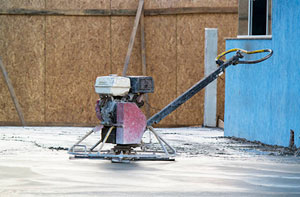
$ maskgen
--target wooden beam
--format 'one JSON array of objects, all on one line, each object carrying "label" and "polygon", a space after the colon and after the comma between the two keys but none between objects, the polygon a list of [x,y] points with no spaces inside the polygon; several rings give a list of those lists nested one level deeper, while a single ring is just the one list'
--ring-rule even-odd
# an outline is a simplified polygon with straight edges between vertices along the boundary
[{"label": "wooden beam", "polygon": [[142,11],[142,9],[144,4],[144,0],[140,0],[139,3],[135,19],[134,24],[134,25],[130,39],[129,45],[128,47],[127,54],[126,56],[124,65],[123,70],[122,76],[126,76],[126,74],[130,60],[130,58],[133,47],[136,34],[139,23],[140,18]]},{"label": "wooden beam", "polygon": [[0,67],[5,80],[10,94],[14,104],[20,120],[23,126],[26,126],[23,114],[20,106],[18,101],[13,87],[6,70],[2,62],[1,56],[0,58]]},{"label": "wooden beam", "polygon": [[184,14],[207,14],[218,13],[222,14],[229,13],[238,13],[238,7],[184,7],[182,8],[173,8],[157,9],[153,9],[145,10],[145,15],[151,15],[149,16],[158,15],[165,15]]},{"label": "wooden beam", "polygon": [[[0,15],[51,15],[74,16],[135,16],[138,10],[128,9],[111,9],[113,10],[105,9],[75,9],[71,10],[55,9],[24,9],[18,8],[20,9],[0,9]],[[163,15],[167,15],[188,14],[210,14],[215,13],[226,14],[231,13],[238,14],[238,7],[186,7],[182,8],[171,8],[149,9],[144,9],[144,16]]]},{"label": "wooden beam", "polygon": [[[145,36],[144,23],[144,10],[143,8],[140,20],[141,36],[141,49],[142,65],[142,73],[145,77],[147,75],[146,58],[145,40]],[[150,118],[150,114],[149,99],[148,94],[145,94],[146,110],[146,117],[149,118]]]},{"label": "wooden beam", "polygon": [[142,11],[141,19],[140,20],[141,36],[141,49],[142,65],[142,72],[145,77],[146,75],[146,59],[145,44],[144,22],[144,11]]}]

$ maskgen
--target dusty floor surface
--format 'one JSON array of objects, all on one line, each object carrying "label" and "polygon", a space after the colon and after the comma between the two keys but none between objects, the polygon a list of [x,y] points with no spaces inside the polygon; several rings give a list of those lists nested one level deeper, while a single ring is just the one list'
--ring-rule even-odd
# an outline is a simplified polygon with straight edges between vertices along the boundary
[{"label": "dusty floor surface", "polygon": [[[222,137],[224,131],[215,129],[193,128],[158,129],[158,132],[172,145],[177,149],[178,155],[175,162],[151,161],[135,162],[128,164],[118,164],[100,160],[70,160],[66,150],[60,150],[71,146],[78,138],[91,129],[89,128],[53,127],[0,127],[0,196],[140,196],[146,197],[151,196],[284,196],[300,196],[300,157],[281,154],[277,152],[262,151],[257,145],[245,142],[241,142]],[[97,141],[99,134],[92,134]]]}]

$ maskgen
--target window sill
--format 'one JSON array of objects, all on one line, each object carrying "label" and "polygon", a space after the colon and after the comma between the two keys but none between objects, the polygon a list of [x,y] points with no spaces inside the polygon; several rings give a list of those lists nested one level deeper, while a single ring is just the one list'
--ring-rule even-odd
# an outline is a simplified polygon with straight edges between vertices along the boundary
[{"label": "window sill", "polygon": [[238,35],[237,38],[226,38],[226,40],[268,40],[272,39],[272,35]]}]

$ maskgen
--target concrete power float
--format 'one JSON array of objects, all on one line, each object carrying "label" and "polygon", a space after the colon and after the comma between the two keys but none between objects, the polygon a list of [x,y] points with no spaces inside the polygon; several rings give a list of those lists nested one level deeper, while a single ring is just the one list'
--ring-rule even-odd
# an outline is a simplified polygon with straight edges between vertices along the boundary
[{"label": "concrete power float", "polygon": [[[222,53],[216,57],[216,63],[220,66],[207,77],[201,80],[157,113],[147,120],[141,109],[144,104],[144,96],[145,94],[154,92],[154,82],[152,77],[146,76],[129,76],[123,77],[115,75],[97,77],[95,84],[95,92],[99,95],[100,99],[98,100],[95,108],[97,117],[100,121],[100,125],[91,130],[70,148],[68,153],[74,156],[70,158],[105,159],[110,160],[113,162],[127,162],[139,160],[162,161],[175,161],[176,150],[169,144],[156,132],[152,126],[154,123],[158,123],[164,118],[217,78],[222,75],[226,68],[231,65],[244,64],[252,64],[261,62],[271,57],[273,52],[271,49],[267,49],[252,51],[248,51],[241,49],[232,49]],[[81,143],[89,136],[96,131],[101,131],[101,136],[96,143],[89,147]],[[268,52],[266,56],[258,60],[246,61],[241,61],[245,54],[263,53]],[[153,143],[150,136],[147,143],[144,140],[146,132],[155,137],[158,143]],[[232,51],[237,53],[229,59],[222,61],[221,58]],[[113,148],[106,150],[103,149],[106,143],[114,145]]]}]

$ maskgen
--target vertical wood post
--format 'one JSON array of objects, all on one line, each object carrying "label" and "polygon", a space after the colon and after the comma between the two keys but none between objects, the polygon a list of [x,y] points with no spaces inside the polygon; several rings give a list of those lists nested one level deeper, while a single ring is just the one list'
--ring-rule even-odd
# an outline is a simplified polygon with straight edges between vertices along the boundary
[{"label": "vertical wood post", "polygon": [[[205,77],[217,69],[217,66],[215,62],[215,59],[217,55],[218,30],[215,28],[205,28]],[[217,120],[216,119],[217,94],[217,80],[215,80],[205,88],[205,92],[204,113],[204,126],[211,127],[216,127]]]},{"label": "vertical wood post", "polygon": [[[146,57],[145,41],[144,20],[144,9],[142,9],[142,12],[140,20],[141,36],[141,49],[142,65],[142,73],[145,77],[147,74]],[[149,118],[150,116],[150,109],[148,103],[149,105],[149,99],[148,94],[145,94],[146,110],[146,117]]]},{"label": "vertical wood post", "polygon": [[144,10],[143,8],[140,21],[141,33],[141,49],[142,65],[142,71],[143,75],[146,75],[146,59],[145,44],[144,22]]},{"label": "vertical wood post", "polygon": [[0,67],[5,80],[10,93],[12,99],[14,104],[20,120],[23,126],[26,126],[23,114],[20,106],[16,96],[15,92],[8,75],[6,70],[2,62],[1,56],[0,58]]},{"label": "vertical wood post", "polygon": [[129,44],[126,57],[125,59],[125,63],[124,64],[122,76],[126,76],[126,74],[130,60],[131,53],[132,51],[135,38],[139,22],[142,10],[144,4],[144,0],[140,0],[139,3],[136,16],[135,18],[134,25],[131,35]]}]

